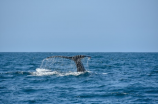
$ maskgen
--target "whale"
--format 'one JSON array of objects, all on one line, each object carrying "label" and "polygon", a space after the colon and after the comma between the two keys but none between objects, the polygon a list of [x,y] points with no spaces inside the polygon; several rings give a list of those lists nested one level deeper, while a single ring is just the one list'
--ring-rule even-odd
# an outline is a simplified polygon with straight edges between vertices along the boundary
[{"label": "whale", "polygon": [[60,58],[64,58],[72,60],[75,62],[77,70],[77,72],[85,72],[86,71],[82,62],[81,61],[82,59],[86,57],[91,58],[90,56],[81,55],[77,55],[75,56],[70,56],[72,57],[64,56],[53,56],[47,57],[47,59],[52,58],[58,58],[56,57]]}]

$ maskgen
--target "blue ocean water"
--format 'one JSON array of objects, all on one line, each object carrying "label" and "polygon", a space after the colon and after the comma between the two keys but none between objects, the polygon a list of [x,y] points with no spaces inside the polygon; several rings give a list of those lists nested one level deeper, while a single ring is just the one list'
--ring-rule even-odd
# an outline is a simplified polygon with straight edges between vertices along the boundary
[{"label": "blue ocean water", "polygon": [[[68,104],[72,103],[93,104],[113,104],[117,103],[124,104],[134,103],[153,104],[158,104],[158,53],[70,53],[61,53],[59,52],[53,53],[5,53],[0,52],[0,104],[58,104],[64,103]],[[70,60],[62,59],[56,59],[54,58],[50,59],[46,59],[46,57],[60,55],[64,56],[68,56],[81,55],[86,55],[91,56],[91,59],[86,58],[82,60],[83,63],[87,71],[85,72],[76,72],[76,68],[74,63]]]}]

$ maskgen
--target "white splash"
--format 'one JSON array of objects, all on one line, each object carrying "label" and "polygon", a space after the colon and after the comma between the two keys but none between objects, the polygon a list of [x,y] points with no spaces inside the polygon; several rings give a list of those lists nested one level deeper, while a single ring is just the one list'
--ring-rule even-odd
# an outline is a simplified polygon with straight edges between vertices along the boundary
[{"label": "white splash", "polygon": [[106,73],[101,73],[104,74],[108,74]]},{"label": "white splash", "polygon": [[73,75],[74,76],[78,76],[85,73],[86,72],[70,72],[72,71],[68,72],[65,72],[63,73],[55,71],[52,71],[48,69],[44,69],[38,68],[37,67],[36,72],[32,72],[32,75],[35,76],[47,76],[51,75],[64,76],[68,76]]},{"label": "white splash", "polygon": [[[74,61],[62,58],[60,58],[56,57],[58,58],[53,58],[47,59],[47,58],[42,60],[42,62],[39,69],[38,67],[36,70],[36,71],[31,73],[31,75],[36,76],[47,76],[51,75],[64,76],[70,76],[68,75],[78,76],[83,74],[87,72],[88,71],[84,72],[76,72],[77,69],[76,68]],[[90,58],[86,59],[86,58],[82,60],[84,65],[87,70],[89,66],[88,64],[88,60],[89,62]]]},{"label": "white splash", "polygon": [[38,68],[37,67],[36,72],[32,72],[32,75],[35,76],[45,76],[57,74],[59,73],[56,71],[52,71],[48,69],[44,69]]}]

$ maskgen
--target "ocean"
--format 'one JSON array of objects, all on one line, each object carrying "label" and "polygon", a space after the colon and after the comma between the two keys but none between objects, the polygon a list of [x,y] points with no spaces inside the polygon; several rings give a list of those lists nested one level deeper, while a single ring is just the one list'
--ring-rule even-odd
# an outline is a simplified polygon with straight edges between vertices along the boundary
[{"label": "ocean", "polygon": [[[134,53],[126,52],[128,53],[114,52],[95,52],[86,52],[88,53],[80,52],[31,52],[1,52],[0,55],[0,104],[74,104],[72,103],[81,104],[158,104],[158,53]],[[87,72],[77,72],[77,70],[74,62],[70,60],[61,58],[56,58],[46,59],[47,57],[52,56],[74,56],[77,55],[86,55],[91,56],[91,59],[87,58],[81,59]]]}]

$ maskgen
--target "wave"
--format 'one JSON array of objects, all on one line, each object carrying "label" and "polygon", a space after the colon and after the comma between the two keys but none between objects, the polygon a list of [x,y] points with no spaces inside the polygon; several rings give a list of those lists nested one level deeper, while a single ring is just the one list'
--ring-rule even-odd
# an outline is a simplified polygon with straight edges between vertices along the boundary
[{"label": "wave", "polygon": [[49,76],[53,75],[62,76],[77,76],[90,74],[91,73],[87,71],[85,72],[64,72],[52,71],[48,69],[43,69],[37,68],[35,72],[24,72],[24,71],[10,72],[0,73],[0,77],[1,77],[7,74],[8,76],[8,74],[11,75],[15,76],[20,75],[35,76]]},{"label": "wave", "polygon": [[13,75],[30,75],[31,73],[32,72],[20,71],[13,72],[15,71],[11,72],[3,72],[5,73],[1,72],[0,75],[8,74]]},{"label": "wave", "polygon": [[41,68],[36,68],[36,71],[33,72],[29,71],[16,71],[8,72],[0,73],[0,75],[4,75],[7,74],[17,76],[15,75],[20,75],[35,76],[49,76],[53,75],[60,76],[79,76],[83,75],[84,76],[88,76],[94,74],[98,75],[99,74],[100,75],[101,74],[105,75],[109,73],[98,73],[90,71],[80,72],[67,71],[67,72],[60,71],[54,70],[53,71],[49,69]]}]

